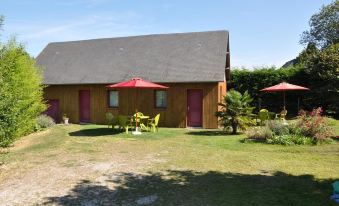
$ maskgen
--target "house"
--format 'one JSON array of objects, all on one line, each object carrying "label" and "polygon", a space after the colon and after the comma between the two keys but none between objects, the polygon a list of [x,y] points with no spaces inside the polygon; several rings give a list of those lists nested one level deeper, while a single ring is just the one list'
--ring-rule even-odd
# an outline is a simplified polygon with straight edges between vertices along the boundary
[{"label": "house", "polygon": [[[209,31],[203,32],[165,34],[112,38],[50,43],[43,50],[37,58],[37,62],[44,70],[44,76],[43,83],[48,86],[44,90],[44,97],[50,105],[47,113],[58,122],[65,113],[73,123],[85,122],[98,123],[105,123],[105,113],[109,111],[116,115],[130,115],[135,112],[135,104],[139,111],[151,116],[161,113],[160,126],[171,127],[192,127],[215,128],[219,127],[214,113],[218,110],[218,103],[226,92],[226,81],[229,77],[230,64],[229,41],[228,31]],[[128,80],[134,77],[139,77],[145,80],[168,86],[168,90],[152,90],[148,89],[138,90],[129,89],[113,90],[107,90],[106,85]],[[136,92],[138,92],[138,102],[135,103]]]}]

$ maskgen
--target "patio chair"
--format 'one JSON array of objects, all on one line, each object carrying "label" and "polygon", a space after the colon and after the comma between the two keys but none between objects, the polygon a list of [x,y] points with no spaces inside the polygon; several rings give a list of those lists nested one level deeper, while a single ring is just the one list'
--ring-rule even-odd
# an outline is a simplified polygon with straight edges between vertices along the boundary
[{"label": "patio chair", "polygon": [[280,113],[280,118],[283,120],[285,120],[286,114],[287,116],[287,110],[284,108]]},{"label": "patio chair", "polygon": [[155,132],[157,131],[158,133],[158,125],[160,117],[160,114],[157,114],[154,118],[150,119],[149,118],[148,125],[149,126],[151,131]]},{"label": "patio chair", "polygon": [[120,129],[124,129],[126,134],[128,134],[129,128],[131,128],[130,121],[128,118],[129,117],[119,115],[118,118],[118,122],[117,120],[119,128]]},{"label": "patio chair", "polygon": [[113,130],[114,126],[114,117],[112,113],[111,112],[107,112],[106,115],[106,123],[108,126],[108,128],[111,126]]},{"label": "patio chair", "polygon": [[143,123],[140,123],[140,127],[142,131],[150,131],[150,128]]},{"label": "patio chair", "polygon": [[258,118],[260,119],[260,124],[263,125],[263,123],[267,121],[269,118],[269,113],[267,109],[261,109],[258,114]]}]

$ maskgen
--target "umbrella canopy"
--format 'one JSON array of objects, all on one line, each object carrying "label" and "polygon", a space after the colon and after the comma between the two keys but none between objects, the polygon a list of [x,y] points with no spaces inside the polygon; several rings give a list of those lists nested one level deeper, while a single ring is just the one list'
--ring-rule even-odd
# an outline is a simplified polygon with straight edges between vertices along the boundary
[{"label": "umbrella canopy", "polygon": [[161,85],[146,81],[140,78],[132,78],[131,80],[122,82],[115,84],[106,86],[108,87],[106,88],[141,88],[158,89],[168,89],[168,87]]},{"label": "umbrella canopy", "polygon": [[280,83],[276,85],[269,87],[265,88],[259,91],[272,92],[286,91],[297,90],[309,90],[308,88],[296,85],[290,84],[285,82],[281,82],[283,83]]},{"label": "umbrella canopy", "polygon": [[[285,92],[288,91],[305,90],[309,90],[308,88],[296,85],[291,84],[284,82],[283,82],[276,85],[269,87],[265,88],[259,91],[270,92],[283,92],[283,104],[284,110],[286,110],[285,99]],[[299,108],[299,105],[298,106]]]}]

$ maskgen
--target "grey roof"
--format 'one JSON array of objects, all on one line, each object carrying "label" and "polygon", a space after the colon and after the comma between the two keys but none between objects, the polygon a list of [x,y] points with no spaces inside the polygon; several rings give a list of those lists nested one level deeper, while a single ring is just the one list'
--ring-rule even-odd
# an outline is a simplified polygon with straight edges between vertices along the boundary
[{"label": "grey roof", "polygon": [[99,84],[114,83],[127,80],[134,77],[140,77],[146,80],[156,82],[217,82],[224,81],[225,77],[226,55],[228,44],[228,31],[210,31],[208,32],[201,32],[151,35],[87,40],[51,43],[47,45],[37,58],[38,65],[42,66],[44,70],[44,84],[52,85],[57,84]]}]

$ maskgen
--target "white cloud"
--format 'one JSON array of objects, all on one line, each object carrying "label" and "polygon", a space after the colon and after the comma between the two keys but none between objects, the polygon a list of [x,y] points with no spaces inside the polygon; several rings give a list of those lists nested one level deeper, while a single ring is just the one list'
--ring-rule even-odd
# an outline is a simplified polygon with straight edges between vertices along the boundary
[{"label": "white cloud", "polygon": [[146,34],[159,31],[154,30],[154,26],[150,25],[151,23],[144,22],[142,16],[132,11],[124,11],[126,12],[114,13],[102,13],[99,15],[90,15],[75,19],[55,22],[44,22],[36,23],[28,21],[15,22],[10,24],[7,24],[5,30],[8,38],[9,34],[14,34],[18,40],[26,44],[28,51],[35,57],[49,42],[64,41],[78,40],[98,38],[112,37],[133,35]]}]

